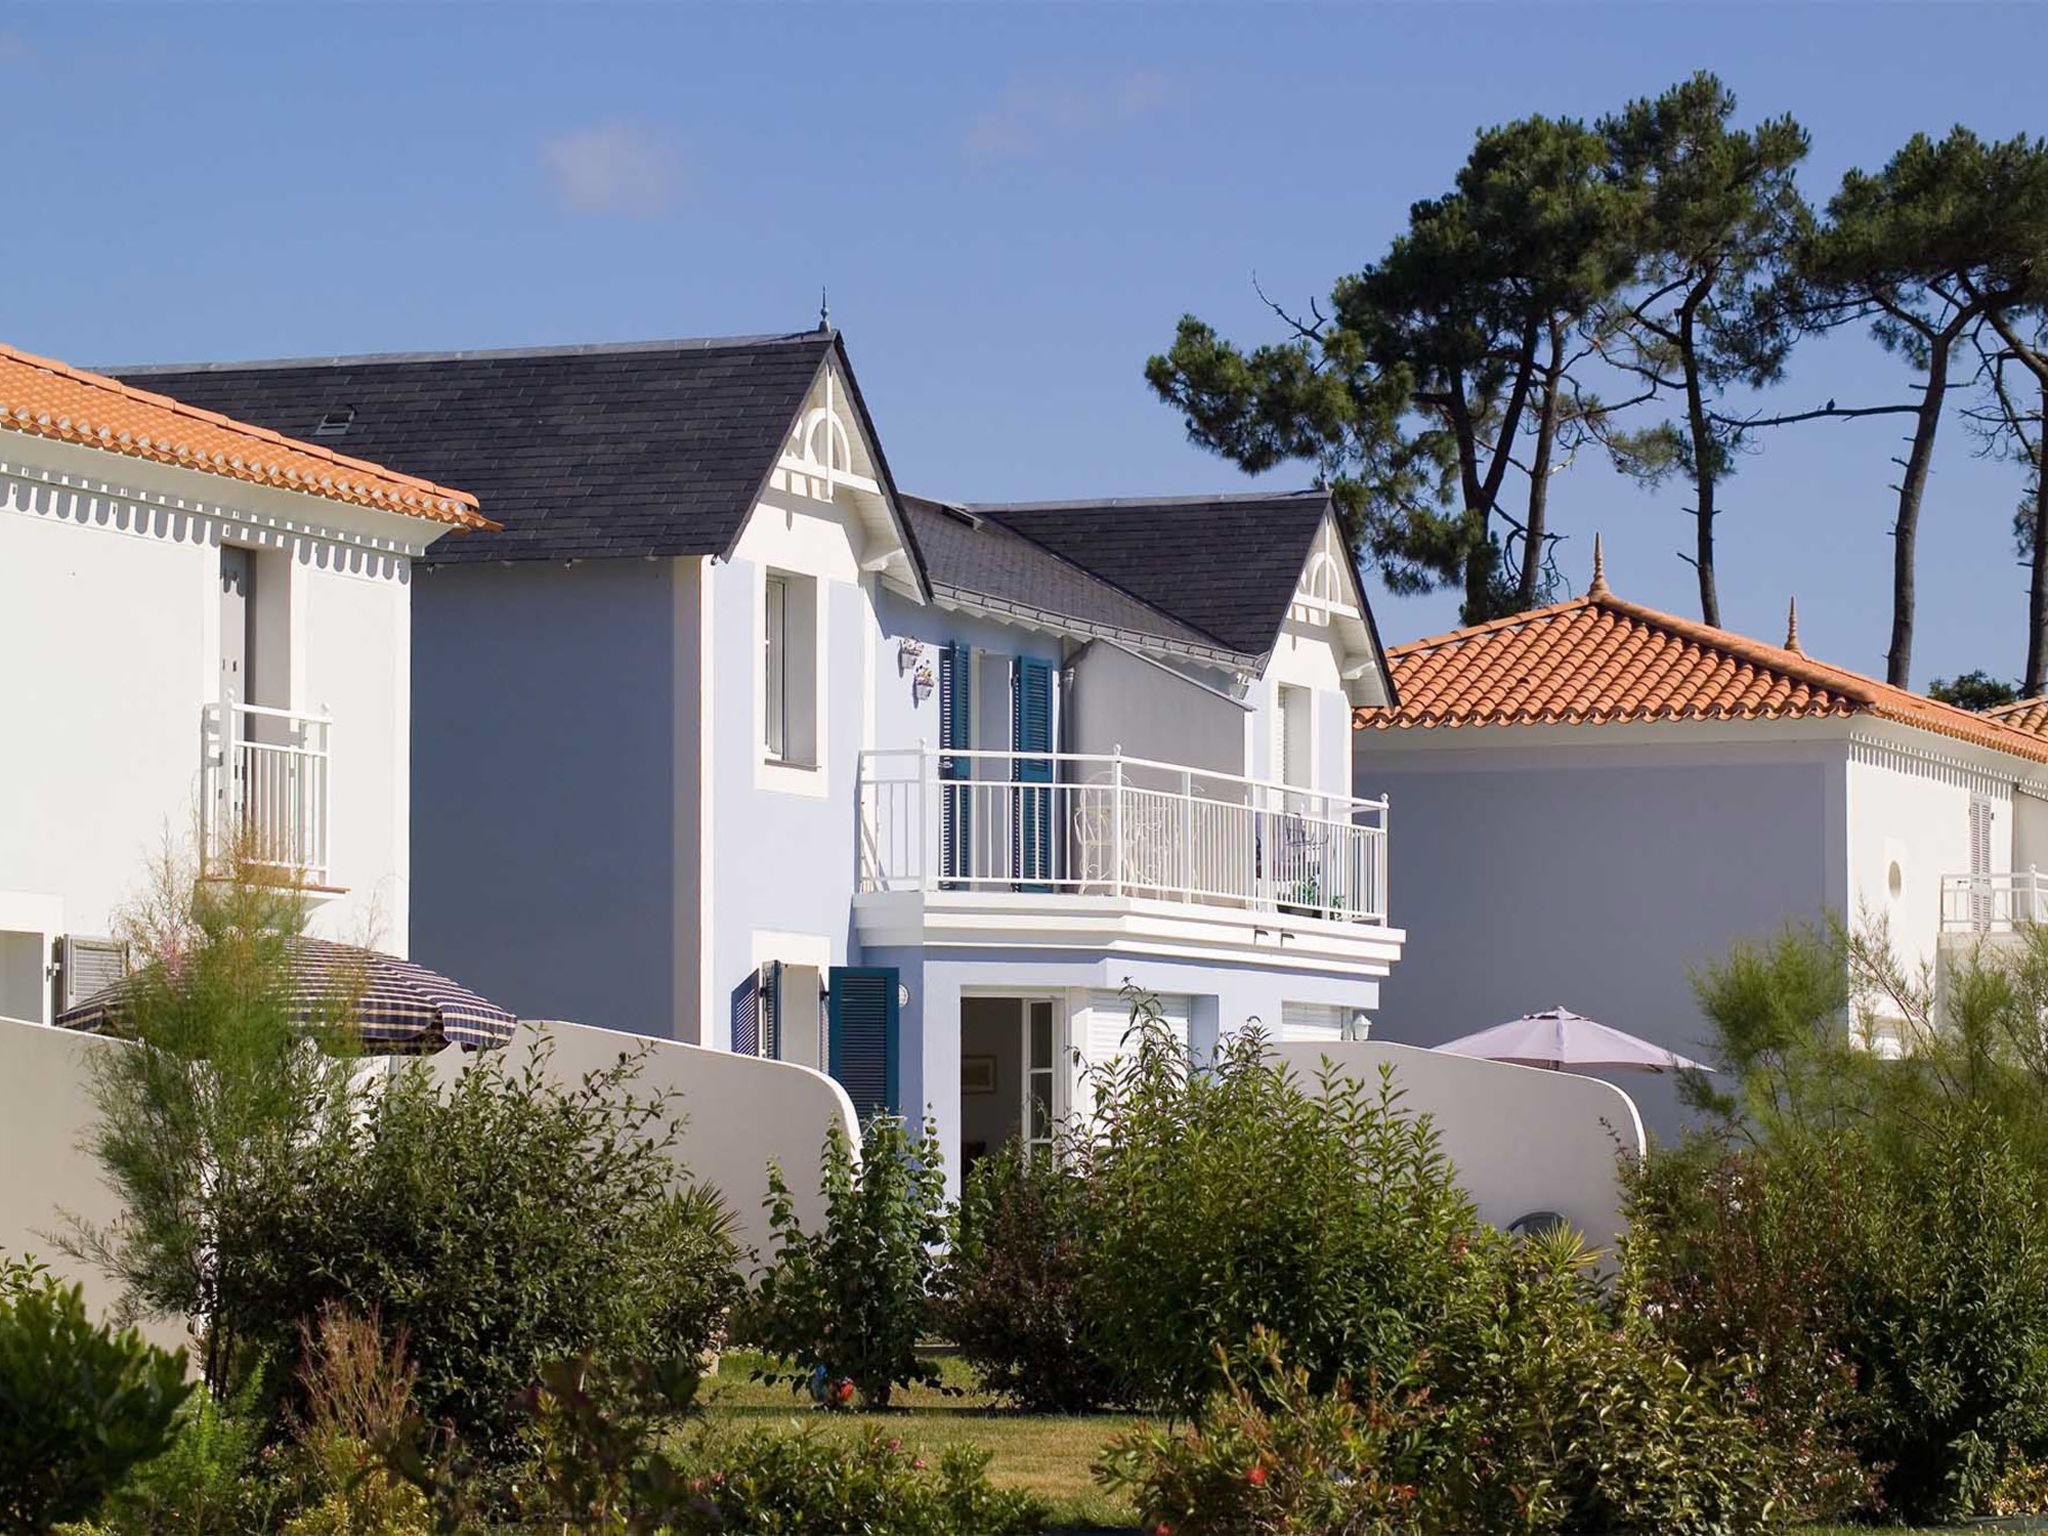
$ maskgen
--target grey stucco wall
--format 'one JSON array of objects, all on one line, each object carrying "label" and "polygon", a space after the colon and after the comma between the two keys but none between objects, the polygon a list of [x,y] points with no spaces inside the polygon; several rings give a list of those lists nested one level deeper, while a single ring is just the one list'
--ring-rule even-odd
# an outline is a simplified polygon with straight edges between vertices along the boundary
[{"label": "grey stucco wall", "polygon": [[421,576],[414,588],[411,955],[526,1017],[564,1017],[652,1035],[670,1036],[678,1020],[673,958],[679,796],[673,699],[696,637],[678,634],[676,587],[693,569],[673,562],[621,561],[438,568]]},{"label": "grey stucco wall", "polygon": [[1237,702],[1172,671],[1103,641],[1082,648],[1073,661],[1075,680],[1070,706],[1066,751],[1104,755],[1120,748],[1125,755],[1187,765],[1220,774],[1244,774],[1248,711]]},{"label": "grey stucco wall", "polygon": [[[1671,761],[1609,753],[1548,762],[1536,755],[1387,750],[1384,737],[1360,732],[1356,772],[1362,789],[1390,794],[1391,920],[1409,934],[1406,949],[1385,985],[1375,1038],[1429,1046],[1535,1010],[1561,1005],[1688,1055],[1699,1055],[1706,1029],[1692,992],[1689,971],[1742,937],[1768,934],[1790,918],[1816,917],[1842,902],[1845,873],[1841,808],[1845,765],[1814,752],[1799,760]],[[1637,1103],[1649,1131],[1668,1138],[1683,1122],[1672,1077],[1618,1076]]]}]

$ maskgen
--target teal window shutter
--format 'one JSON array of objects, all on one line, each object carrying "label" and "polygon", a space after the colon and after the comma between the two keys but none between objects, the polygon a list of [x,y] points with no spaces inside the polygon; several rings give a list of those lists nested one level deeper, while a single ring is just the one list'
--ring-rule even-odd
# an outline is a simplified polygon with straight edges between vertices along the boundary
[{"label": "teal window shutter", "polygon": [[973,778],[971,758],[954,754],[972,750],[972,648],[960,644],[942,647],[939,666],[941,818],[941,877],[949,881],[971,876],[973,792],[965,783]]},{"label": "teal window shutter", "polygon": [[893,967],[833,967],[829,973],[828,1024],[828,1070],[845,1090],[862,1122],[877,1114],[895,1114],[899,1099],[899,972]]},{"label": "teal window shutter", "polygon": [[753,1056],[760,1054],[760,972],[749,972],[747,978],[731,993],[731,1030],[730,1047],[734,1054]]},{"label": "teal window shutter", "polygon": [[[1019,890],[1045,890],[1054,873],[1053,780],[1052,663],[1038,658],[1017,657],[1014,664],[1013,723],[1014,777],[1018,784],[1012,822],[1012,857]],[[1045,784],[1043,789],[1026,786]]]},{"label": "teal window shutter", "polygon": [[780,1059],[780,1023],[781,961],[771,961],[753,971],[731,994],[731,1050],[737,1054]]}]

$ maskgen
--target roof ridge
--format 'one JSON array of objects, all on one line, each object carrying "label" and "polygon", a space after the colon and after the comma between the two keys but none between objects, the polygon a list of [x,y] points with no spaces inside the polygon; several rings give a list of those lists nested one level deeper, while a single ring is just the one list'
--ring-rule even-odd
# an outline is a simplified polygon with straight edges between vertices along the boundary
[{"label": "roof ridge", "polygon": [[622,355],[671,351],[700,351],[830,341],[839,333],[814,329],[799,332],[539,346],[317,355],[240,360],[120,365],[103,370],[108,374],[134,376],[271,369],[353,367],[520,358]]},{"label": "roof ridge", "polygon": [[1598,599],[1583,594],[1577,597],[1473,625],[1463,626],[1436,636],[1425,637],[1388,648],[1389,658],[1417,655],[1452,646],[1475,637],[1552,619],[1598,605]]},{"label": "roof ridge", "polygon": [[1197,493],[1147,497],[1143,496],[1062,499],[1038,501],[963,503],[968,510],[999,516],[1007,512],[1103,510],[1114,511],[1225,504],[1252,504],[1310,498],[1331,499],[1328,489],[1305,487],[1287,491]]},{"label": "roof ridge", "polygon": [[[443,502],[453,502],[476,514],[479,504],[473,494],[372,462],[340,454],[330,449],[136,387],[119,380],[20,349],[0,341],[0,358],[48,373],[83,387],[164,411],[176,417],[219,428],[381,480],[409,488]],[[204,462],[190,467],[210,468]]]}]

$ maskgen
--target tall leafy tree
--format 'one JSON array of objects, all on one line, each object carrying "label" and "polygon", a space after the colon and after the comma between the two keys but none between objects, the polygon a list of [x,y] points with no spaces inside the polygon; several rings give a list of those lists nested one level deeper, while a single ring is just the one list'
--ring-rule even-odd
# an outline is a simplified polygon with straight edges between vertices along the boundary
[{"label": "tall leafy tree", "polygon": [[[1570,373],[1582,328],[1635,267],[1633,195],[1605,173],[1605,141],[1581,122],[1536,117],[1482,133],[1449,194],[1413,205],[1408,226],[1381,260],[1336,282],[1327,311],[1318,303],[1305,318],[1277,309],[1291,333],[1283,340],[1244,351],[1192,316],[1183,317],[1172,349],[1148,361],[1147,378],[1162,398],[1182,411],[1191,439],[1256,473],[1293,458],[1315,462],[1395,591],[1459,587],[1468,623],[1537,601],[1548,534],[1548,491],[1561,425],[1608,409],[1574,391]],[[1518,518],[1505,498],[1510,474],[1526,475],[1529,495]],[[1516,457],[1525,433],[1534,442],[1527,463]]]},{"label": "tall leafy tree", "polygon": [[1812,213],[1795,185],[1796,168],[1808,152],[1808,133],[1788,115],[1745,129],[1730,127],[1737,99],[1715,76],[1702,71],[1653,98],[1639,99],[1598,124],[1612,157],[1613,174],[1641,195],[1642,270],[1621,306],[1622,324],[1610,358],[1682,402],[1683,418],[1638,435],[1620,459],[1624,466],[1652,481],[1676,468],[1692,482],[1696,528],[1693,555],[1704,622],[1721,623],[1715,561],[1717,490],[1745,445],[1746,424],[1719,412],[1719,399],[1732,386],[1760,388],[1780,380],[1795,333],[1776,297],[1788,255],[1811,229]]},{"label": "tall leafy tree", "polygon": [[1993,144],[1958,126],[1940,141],[1917,134],[1876,174],[1852,169],[1829,204],[1827,222],[1802,244],[1798,265],[1810,313],[1824,323],[1865,320],[1880,343],[1915,370],[1919,396],[1898,484],[1894,525],[1893,616],[1887,662],[1887,681],[1906,687],[1910,678],[1915,609],[1915,558],[1920,515],[1957,352],[1982,326],[2038,306],[2048,281],[2048,143],[2023,137]]},{"label": "tall leafy tree", "polygon": [[1991,316],[1992,340],[1987,344],[1980,332],[1978,377],[1985,398],[1965,413],[1989,455],[2022,463],[2027,469],[2026,490],[2014,513],[2013,529],[2017,554],[2029,572],[2029,596],[2027,656],[2021,688],[2029,698],[2048,690],[2048,476],[2044,476],[2044,433],[2048,433],[2048,313],[2036,309],[2026,315],[2001,313]]}]

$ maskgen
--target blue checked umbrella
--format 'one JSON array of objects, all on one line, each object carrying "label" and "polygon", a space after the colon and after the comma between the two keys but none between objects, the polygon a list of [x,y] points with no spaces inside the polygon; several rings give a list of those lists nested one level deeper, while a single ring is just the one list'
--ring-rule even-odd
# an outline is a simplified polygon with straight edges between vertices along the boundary
[{"label": "blue checked umbrella", "polygon": [[[295,1013],[302,1023],[326,1022],[337,999],[353,1000],[353,1028],[366,1048],[395,1053],[431,1052],[451,1043],[476,1049],[508,1044],[517,1023],[514,1015],[431,969],[372,950],[303,936],[292,941]],[[123,980],[58,1015],[58,1026],[102,1033],[120,1023],[132,983]]]}]

